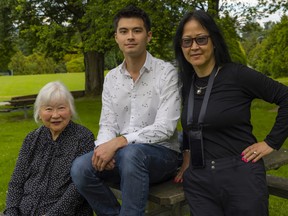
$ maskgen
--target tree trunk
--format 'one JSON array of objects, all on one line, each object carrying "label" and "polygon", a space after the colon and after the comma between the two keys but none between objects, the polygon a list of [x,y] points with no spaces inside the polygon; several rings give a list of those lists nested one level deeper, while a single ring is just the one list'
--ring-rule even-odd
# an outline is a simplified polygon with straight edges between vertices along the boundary
[{"label": "tree trunk", "polygon": [[84,53],[85,73],[85,94],[89,96],[93,96],[100,95],[102,94],[104,78],[104,54],[96,51],[89,51]]}]

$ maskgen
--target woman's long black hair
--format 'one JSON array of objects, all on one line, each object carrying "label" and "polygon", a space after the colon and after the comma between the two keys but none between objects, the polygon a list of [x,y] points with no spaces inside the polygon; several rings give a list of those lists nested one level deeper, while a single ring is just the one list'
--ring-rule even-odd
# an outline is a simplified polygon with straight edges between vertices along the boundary
[{"label": "woman's long black hair", "polygon": [[213,18],[206,12],[202,10],[197,10],[190,12],[185,15],[180,22],[175,34],[174,41],[174,50],[178,68],[180,75],[180,79],[183,84],[183,91],[189,91],[193,75],[195,72],[192,66],[185,58],[182,51],[181,45],[181,41],[183,33],[184,25],[190,20],[194,19],[200,23],[208,32],[212,41],[214,48],[214,53],[215,57],[216,65],[220,66],[226,63],[231,62],[231,58],[227,46],[219,28]]}]

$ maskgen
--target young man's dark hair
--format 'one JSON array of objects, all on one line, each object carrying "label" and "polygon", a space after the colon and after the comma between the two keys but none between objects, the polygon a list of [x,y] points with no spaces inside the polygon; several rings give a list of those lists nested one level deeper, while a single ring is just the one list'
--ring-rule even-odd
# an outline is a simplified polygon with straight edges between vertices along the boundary
[{"label": "young man's dark hair", "polygon": [[117,31],[118,23],[121,18],[138,18],[143,20],[144,24],[145,27],[147,32],[151,31],[151,22],[149,17],[146,12],[139,8],[133,5],[129,5],[118,12],[115,16],[113,22],[113,24],[115,32]]}]

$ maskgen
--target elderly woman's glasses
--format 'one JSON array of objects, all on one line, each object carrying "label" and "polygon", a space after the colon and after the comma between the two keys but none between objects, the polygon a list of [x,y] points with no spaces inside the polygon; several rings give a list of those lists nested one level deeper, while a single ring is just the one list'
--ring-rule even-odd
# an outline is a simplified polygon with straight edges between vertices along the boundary
[{"label": "elderly woman's glasses", "polygon": [[191,47],[194,41],[198,44],[197,45],[201,46],[203,45],[207,45],[208,41],[209,35],[204,35],[202,36],[198,36],[194,38],[182,38],[181,41],[181,45],[183,48],[187,48]]}]

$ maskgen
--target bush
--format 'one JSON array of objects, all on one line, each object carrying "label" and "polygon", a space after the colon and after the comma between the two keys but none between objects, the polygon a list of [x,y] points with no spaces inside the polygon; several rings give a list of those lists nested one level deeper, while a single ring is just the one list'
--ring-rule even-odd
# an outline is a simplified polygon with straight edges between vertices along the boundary
[{"label": "bush", "polygon": [[9,69],[13,71],[14,75],[26,75],[31,74],[29,75],[36,74],[50,74],[55,72],[56,65],[52,58],[45,58],[44,54],[37,53],[33,53],[33,54],[28,56],[24,56],[22,52],[19,51],[13,56],[9,65]]},{"label": "bush", "polygon": [[68,62],[66,64],[67,71],[68,73],[71,72],[84,72],[85,70],[84,61],[84,57],[82,56],[83,57],[78,57],[73,59],[73,58]]}]

